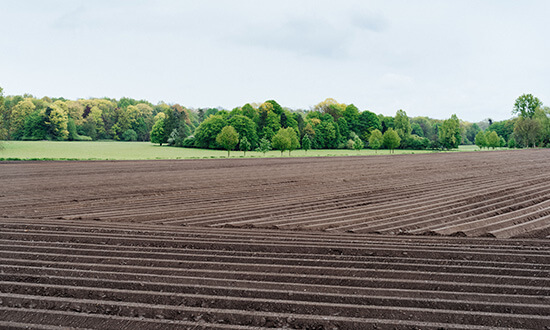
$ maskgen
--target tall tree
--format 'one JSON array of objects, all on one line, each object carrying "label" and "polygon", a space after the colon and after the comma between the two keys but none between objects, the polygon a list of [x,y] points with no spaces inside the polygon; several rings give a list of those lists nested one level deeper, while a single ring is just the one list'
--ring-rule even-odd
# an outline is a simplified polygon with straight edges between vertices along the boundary
[{"label": "tall tree", "polygon": [[396,113],[394,120],[394,128],[400,137],[402,141],[406,140],[409,136],[410,135],[412,130],[410,120],[405,111],[399,109]]},{"label": "tall tree", "polygon": [[308,150],[311,149],[311,141],[308,136],[309,135],[304,135],[304,137],[302,139],[302,149],[307,153]]},{"label": "tall tree", "polygon": [[358,108],[355,105],[351,104],[347,106],[343,112],[343,118],[345,118],[347,122],[349,129],[350,130],[355,132],[356,134],[360,134],[360,132],[358,128],[359,112]]},{"label": "tall tree", "polygon": [[328,98],[314,106],[314,110],[324,114],[328,114],[332,116],[335,122],[342,116],[346,108],[346,106],[347,105],[338,103],[335,99],[331,98]]},{"label": "tall tree", "polygon": [[379,117],[375,114],[367,110],[360,113],[359,116],[357,126],[356,126],[359,131],[358,134],[361,138],[368,139],[370,136],[371,132],[377,129],[382,131],[382,128]]},{"label": "tall tree", "polygon": [[535,115],[535,110],[543,105],[541,101],[536,97],[531,94],[524,94],[516,99],[512,113],[513,114],[517,114],[519,113],[521,117],[526,118],[531,118]]},{"label": "tall tree", "polygon": [[372,149],[376,150],[380,148],[383,144],[383,136],[380,130],[376,129],[371,134],[369,138],[369,147]]},{"label": "tall tree", "polygon": [[476,134],[475,139],[475,143],[481,150],[483,147],[487,147],[487,143],[486,134],[482,131],[481,130]]},{"label": "tall tree", "polygon": [[26,98],[16,104],[13,108],[11,112],[11,121],[10,134],[13,139],[19,139],[23,138],[24,134],[24,127],[26,119],[31,113],[33,113],[36,107],[30,98]]},{"label": "tall tree", "polygon": [[457,148],[461,142],[461,137],[460,122],[456,115],[457,114],[453,114],[450,119],[444,120],[439,130],[439,141],[442,147],[448,150],[453,148]]},{"label": "tall tree", "polygon": [[536,147],[537,143],[540,141],[542,133],[542,127],[541,122],[533,118],[524,117],[520,117],[516,123],[514,129],[514,135],[517,139],[519,144],[525,147]]},{"label": "tall tree", "polygon": [[353,148],[357,151],[358,151],[364,148],[364,144],[362,140],[356,135],[353,141]]},{"label": "tall tree", "polygon": [[500,138],[496,132],[494,131],[487,131],[486,138],[487,142],[487,146],[492,148],[493,149],[500,146]]},{"label": "tall tree", "polygon": [[164,128],[164,119],[160,117],[155,123],[152,128],[152,130],[150,134],[151,142],[154,143],[159,143],[161,147],[164,142],[165,144],[164,137],[165,139]]},{"label": "tall tree", "polygon": [[251,144],[248,140],[246,136],[243,136],[240,141],[239,144],[239,149],[244,152],[244,156],[246,156],[246,152],[251,149]]},{"label": "tall tree", "polygon": [[383,135],[383,143],[386,148],[390,149],[390,152],[393,153],[395,148],[399,147],[401,139],[400,138],[397,132],[392,128],[388,128],[388,129]]},{"label": "tall tree", "polygon": [[278,150],[281,152],[281,156],[282,156],[284,151],[289,150],[291,146],[291,142],[290,137],[286,134],[285,133],[285,129],[281,128],[273,137],[272,140],[272,144],[273,148]]},{"label": "tall tree", "polygon": [[217,115],[211,115],[200,124],[195,131],[194,135],[195,139],[195,147],[202,148],[215,149],[219,147],[216,141],[217,136],[226,125],[226,121],[224,117],[216,114]]},{"label": "tall tree", "polygon": [[265,138],[261,138],[258,145],[258,148],[256,148],[256,151],[262,152],[264,155],[264,157],[266,153],[272,149],[271,144],[271,142]]},{"label": "tall tree", "polygon": [[228,151],[228,158],[230,155],[230,151],[238,144],[239,140],[239,135],[235,129],[231,126],[225,126],[217,136],[216,138],[216,142],[222,147]]},{"label": "tall tree", "polygon": [[228,125],[232,126],[237,132],[241,138],[246,137],[248,142],[250,143],[252,147],[256,146],[258,140],[256,123],[248,117],[243,115],[237,115],[232,117],[227,121]]}]

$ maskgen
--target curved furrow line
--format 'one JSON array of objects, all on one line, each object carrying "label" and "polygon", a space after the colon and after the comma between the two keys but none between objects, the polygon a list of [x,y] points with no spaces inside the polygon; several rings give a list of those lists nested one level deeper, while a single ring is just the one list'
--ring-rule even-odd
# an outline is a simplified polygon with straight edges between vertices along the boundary
[{"label": "curved furrow line", "polygon": [[[399,219],[409,219],[413,216],[426,215],[430,215],[437,210],[445,210],[468,207],[472,204],[466,199],[457,199],[449,200],[449,196],[456,196],[460,194],[453,192],[446,194],[442,194],[437,191],[431,195],[424,198],[407,199],[399,201],[394,204],[383,204],[368,208],[364,212],[360,209],[355,209],[348,215],[340,213],[330,214],[316,214],[316,218],[322,217],[317,220],[306,217],[301,222],[299,217],[281,221],[282,225],[271,221],[254,223],[257,225],[275,225],[280,228],[299,226],[306,229],[321,229],[330,231],[353,230],[356,226],[360,226],[367,222],[372,223],[373,226],[377,224],[384,225],[391,221],[399,223]],[[509,192],[511,187],[503,187],[500,185],[495,185],[500,191]],[[494,191],[486,190],[489,192],[494,193]],[[419,202],[425,203],[419,205]]]},{"label": "curved furrow line", "polygon": [[[417,217],[402,217],[398,219],[393,218],[384,223],[381,223],[376,226],[363,226],[359,228],[350,230],[361,232],[378,232],[387,233],[398,230],[406,231],[409,227],[416,229],[434,225],[439,225],[444,224],[448,217],[452,219],[461,216],[486,216],[500,214],[499,212],[510,208],[510,202],[508,201],[522,197],[527,198],[524,202],[515,204],[518,206],[528,207],[548,199],[550,195],[550,189],[541,190],[537,187],[529,190],[487,199],[486,200],[456,208],[442,208],[428,215]],[[467,217],[466,221],[470,220]],[[348,231],[351,228],[347,227]]]},{"label": "curved furrow line", "polygon": [[[336,210],[336,212],[344,212],[344,208],[350,208],[349,212],[355,212],[360,207],[366,205],[370,207],[376,206],[380,203],[390,201],[387,196],[387,192],[373,191],[368,191],[363,188],[359,188],[357,192],[346,189],[344,194],[337,191],[332,191],[327,195],[327,199],[322,199],[313,203],[308,203],[302,199],[293,209],[294,205],[285,206],[284,211],[280,212],[274,212],[268,208],[257,208],[255,204],[254,210],[248,210],[244,213],[241,207],[236,207],[236,211],[232,212],[225,211],[221,214],[214,215],[214,219],[210,220],[213,216],[198,215],[194,217],[199,220],[193,221],[193,217],[186,217],[182,220],[189,225],[206,225],[217,224],[220,220],[224,222],[230,222],[231,218],[256,219],[254,222],[258,225],[264,225],[261,221],[266,212],[269,211],[270,217],[279,216],[284,217],[289,214],[295,214],[291,211],[294,209],[301,215],[306,215],[310,213],[317,214],[321,213],[329,215],[326,211]],[[391,200],[399,200],[413,192],[423,188],[420,187],[414,187],[404,190],[400,190],[392,194]],[[351,204],[347,204],[341,205],[340,203],[347,201],[349,195],[352,195]],[[335,201],[339,203],[334,207],[330,204],[334,203],[334,196],[339,196]],[[438,189],[437,185],[432,185],[432,189]],[[448,183],[442,183],[442,187]],[[313,196],[320,196],[317,193]]]},{"label": "curved furrow line", "polygon": [[[482,228],[488,228],[499,227],[501,222],[512,221],[516,221],[524,217],[530,218],[532,217],[537,218],[550,213],[550,200],[544,200],[530,206],[522,208],[517,207],[523,204],[523,202],[515,203],[509,206],[511,209],[518,208],[510,212],[489,217],[465,222],[461,220],[447,223],[443,225],[436,225],[424,228],[426,229],[442,235],[448,235],[467,230],[471,231],[468,236],[476,236],[475,230],[476,231],[482,230]],[[408,233],[415,234],[421,233],[421,230],[412,230]]]},{"label": "curved furrow line", "polygon": [[353,244],[378,243],[382,244],[393,243],[407,243],[408,245],[461,247],[466,244],[478,247],[501,249],[542,249],[549,249],[548,241],[531,239],[527,245],[522,241],[506,239],[472,238],[443,237],[431,236],[403,236],[370,234],[313,232],[299,231],[284,231],[265,229],[256,229],[252,230],[240,228],[210,228],[206,231],[199,227],[161,226],[138,223],[134,223],[130,226],[126,223],[107,223],[92,221],[70,221],[51,219],[34,219],[0,218],[0,226],[11,232],[17,231],[31,233],[27,231],[42,231],[49,227],[48,232],[72,232],[76,234],[84,232],[96,234],[117,234],[121,237],[133,236],[140,237],[146,236],[150,238],[159,237],[166,239],[172,239],[176,237],[183,237],[238,238],[245,240],[266,238],[284,240],[306,240],[310,242],[318,241],[327,242],[345,242]]}]

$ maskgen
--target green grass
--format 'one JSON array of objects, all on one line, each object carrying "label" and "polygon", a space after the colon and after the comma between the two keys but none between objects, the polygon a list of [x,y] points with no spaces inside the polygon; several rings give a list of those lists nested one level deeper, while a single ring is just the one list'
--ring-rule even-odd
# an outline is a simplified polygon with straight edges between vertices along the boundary
[{"label": "green grass", "polygon": [[[166,146],[161,146],[146,142],[87,141],[77,142],[31,141],[2,141],[4,148],[0,149],[0,160],[134,160],[157,159],[191,159],[214,158],[227,158],[227,152],[222,150],[214,150],[187,148],[178,148]],[[296,150],[291,153],[291,157],[343,156],[370,155],[388,155],[390,150],[375,150],[366,149],[361,151],[349,150],[310,150],[306,153],[302,150]],[[245,157],[250,158],[268,157],[281,157],[280,151],[271,151],[265,154],[257,152],[247,152]],[[395,154],[407,154],[430,153],[435,151],[403,150],[395,150]],[[244,153],[240,151],[231,151],[231,158],[244,157]],[[479,148],[473,146],[461,146],[460,151],[472,151]],[[284,152],[284,157],[288,157],[288,152]]]}]

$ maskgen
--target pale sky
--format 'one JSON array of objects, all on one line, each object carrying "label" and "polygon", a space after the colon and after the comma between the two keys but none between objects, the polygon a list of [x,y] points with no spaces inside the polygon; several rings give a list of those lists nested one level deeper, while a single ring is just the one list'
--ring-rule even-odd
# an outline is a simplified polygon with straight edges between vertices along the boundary
[{"label": "pale sky", "polygon": [[444,1],[302,1],[298,0],[250,1],[55,0],[0,0],[0,84],[6,96],[29,93],[37,97],[47,96],[71,99],[95,97],[120,98],[124,96],[156,102],[178,103],[187,107],[222,107],[228,109],[248,103],[274,99],[283,106],[295,109],[308,109],[329,97],[346,104],[354,103],[359,109],[390,115],[403,108],[410,117],[421,116],[444,119],[455,113],[463,120],[476,122],[488,117],[497,120],[510,119],[514,100],[523,93],[531,93],[550,106],[550,46],[548,17],[550,13],[550,1]]}]

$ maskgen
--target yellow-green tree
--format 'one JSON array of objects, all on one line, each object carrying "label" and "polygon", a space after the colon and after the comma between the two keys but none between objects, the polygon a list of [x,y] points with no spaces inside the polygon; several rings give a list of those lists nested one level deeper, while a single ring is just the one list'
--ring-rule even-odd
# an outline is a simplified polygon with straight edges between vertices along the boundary
[{"label": "yellow-green tree", "polygon": [[369,147],[372,149],[377,150],[383,145],[384,139],[383,141],[383,136],[380,130],[376,129],[371,133],[371,134],[368,141],[369,143]]},{"label": "yellow-green tree", "polygon": [[239,140],[239,135],[235,129],[231,126],[225,126],[217,136],[216,138],[216,142],[222,147],[228,151],[228,158],[230,155],[230,151],[238,144]]},{"label": "yellow-green tree", "polygon": [[496,132],[494,131],[490,131],[492,132],[486,132],[486,136],[487,146],[492,148],[493,149],[500,146],[500,138]]},{"label": "yellow-green tree", "polygon": [[63,108],[63,102],[57,101],[46,109],[45,113],[46,115],[46,121],[45,123],[49,129],[49,134],[51,139],[58,140],[66,140],[69,134],[68,129],[68,115],[66,109]]},{"label": "yellow-green tree", "polygon": [[395,148],[397,148],[400,144],[401,139],[400,138],[397,132],[391,128],[389,128],[383,135],[383,143],[386,148],[390,149],[390,152],[393,153]]},{"label": "yellow-green tree", "polygon": [[30,98],[26,98],[19,102],[13,107],[11,115],[11,136],[15,139],[19,139],[23,138],[25,121],[30,114],[35,110],[35,106]]}]

